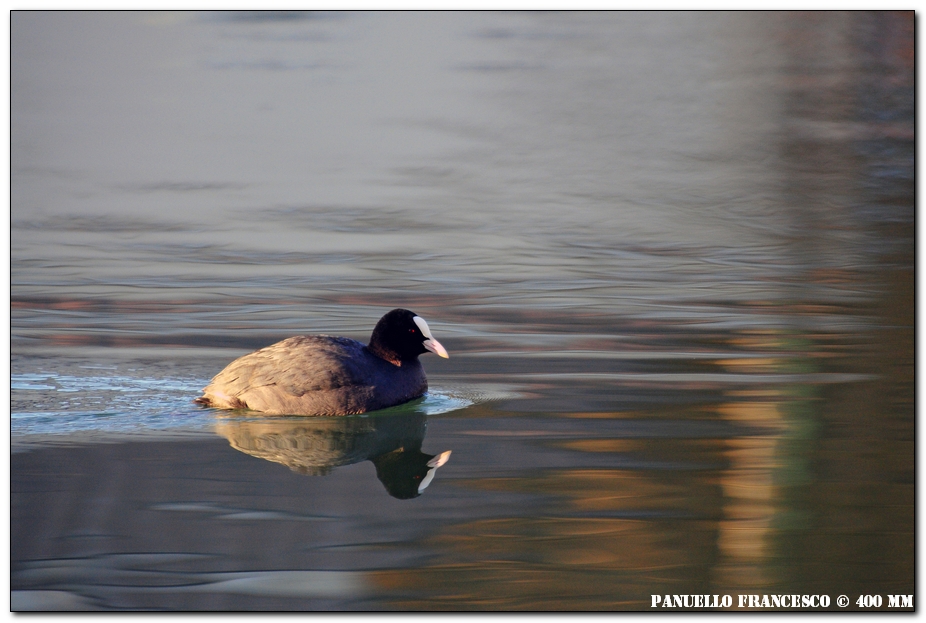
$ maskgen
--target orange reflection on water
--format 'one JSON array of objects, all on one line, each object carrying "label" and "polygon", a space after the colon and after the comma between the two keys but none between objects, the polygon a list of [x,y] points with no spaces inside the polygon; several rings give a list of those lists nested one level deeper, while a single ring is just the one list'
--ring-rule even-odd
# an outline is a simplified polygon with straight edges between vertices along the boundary
[{"label": "orange reflection on water", "polygon": [[390,570],[373,573],[373,580],[381,587],[400,594],[405,591],[434,596],[411,602],[395,601],[392,606],[434,609],[482,608],[546,610],[586,609],[595,610],[642,608],[645,601],[639,596],[651,586],[670,587],[680,574],[704,577],[704,561],[711,559],[712,535],[702,522],[691,522],[681,531],[675,521],[657,523],[628,519],[591,518],[587,519],[549,517],[492,519],[461,524],[434,538],[433,545],[449,551],[458,562],[410,570]]}]

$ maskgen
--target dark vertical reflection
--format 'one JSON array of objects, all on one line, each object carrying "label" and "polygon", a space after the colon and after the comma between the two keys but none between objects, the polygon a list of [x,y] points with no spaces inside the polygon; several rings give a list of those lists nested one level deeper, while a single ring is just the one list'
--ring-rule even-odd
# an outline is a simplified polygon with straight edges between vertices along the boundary
[{"label": "dark vertical reflection", "polygon": [[806,280],[810,286],[836,280],[847,283],[847,287],[878,294],[860,310],[871,319],[868,329],[856,335],[851,357],[837,359],[840,369],[874,374],[874,379],[823,393],[805,404],[820,431],[806,447],[811,478],[782,486],[785,503],[802,512],[802,522],[792,526],[785,522],[777,530],[776,547],[781,557],[778,571],[785,586],[800,586],[806,592],[839,591],[846,594],[913,594],[914,567],[914,353],[913,16],[912,12],[806,14],[792,16],[787,44],[791,60],[788,117],[816,131],[788,134],[782,147],[793,210],[807,232],[805,250],[821,266],[835,259],[818,256],[828,251],[819,238],[820,231],[852,242],[849,249],[858,259],[837,271],[823,270]]},{"label": "dark vertical reflection", "polygon": [[[795,280],[795,334],[777,337],[795,356],[782,360],[782,368],[866,374],[872,379],[837,387],[798,385],[784,389],[774,408],[781,430],[774,438],[731,441],[731,494],[725,511],[742,519],[721,527],[719,586],[764,591],[846,594],[913,594],[914,482],[914,246],[912,13],[845,14],[813,13],[790,15],[783,33],[787,53],[784,130],[781,148],[786,199],[797,234],[792,242],[804,268]],[[831,311],[866,317],[865,329],[844,334],[809,331],[800,320],[825,301],[817,293],[828,289],[846,293]],[[873,293],[875,297],[852,297],[855,292]]]}]

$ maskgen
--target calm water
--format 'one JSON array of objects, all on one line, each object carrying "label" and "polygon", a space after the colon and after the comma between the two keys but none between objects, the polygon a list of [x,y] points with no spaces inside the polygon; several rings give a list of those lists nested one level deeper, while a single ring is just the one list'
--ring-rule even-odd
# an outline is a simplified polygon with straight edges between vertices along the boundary
[{"label": "calm water", "polygon": [[[821,594],[836,596],[883,595],[914,595],[914,58],[912,13],[16,13],[12,13],[11,126],[11,516],[13,609],[650,610],[651,594]],[[199,409],[190,400],[229,360],[289,335],[326,332],[366,340],[378,317],[398,305],[423,315],[452,358],[424,357],[432,392],[421,400],[381,413],[345,418],[272,418]],[[422,497],[394,498],[402,474],[389,473],[381,458],[398,447],[411,454],[453,452]]]}]

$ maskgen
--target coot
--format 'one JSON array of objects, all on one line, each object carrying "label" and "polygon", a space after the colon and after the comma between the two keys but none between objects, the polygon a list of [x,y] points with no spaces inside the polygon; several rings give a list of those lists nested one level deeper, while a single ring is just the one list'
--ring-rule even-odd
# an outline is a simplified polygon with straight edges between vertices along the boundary
[{"label": "coot", "polygon": [[423,395],[428,389],[426,377],[418,356],[430,351],[444,358],[450,357],[445,348],[433,337],[425,320],[409,310],[395,309],[383,316],[375,327],[368,346],[349,338],[320,335],[292,337],[234,360],[212,380],[195,403],[223,409],[247,409],[272,414],[303,415],[338,415],[357,414],[401,404]]}]

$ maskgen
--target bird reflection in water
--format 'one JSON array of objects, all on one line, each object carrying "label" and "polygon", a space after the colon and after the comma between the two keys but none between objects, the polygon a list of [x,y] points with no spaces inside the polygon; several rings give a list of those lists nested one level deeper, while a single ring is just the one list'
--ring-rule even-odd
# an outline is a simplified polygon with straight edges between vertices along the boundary
[{"label": "bird reflection in water", "polygon": [[333,468],[369,460],[375,465],[377,476],[391,496],[402,500],[417,497],[431,484],[437,469],[448,461],[451,451],[433,455],[420,451],[428,425],[426,414],[419,412],[408,412],[403,413],[336,417],[272,416],[224,414],[217,417],[216,432],[227,439],[233,448],[255,457],[285,465],[296,472],[308,475],[327,475]]}]

